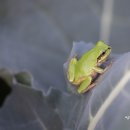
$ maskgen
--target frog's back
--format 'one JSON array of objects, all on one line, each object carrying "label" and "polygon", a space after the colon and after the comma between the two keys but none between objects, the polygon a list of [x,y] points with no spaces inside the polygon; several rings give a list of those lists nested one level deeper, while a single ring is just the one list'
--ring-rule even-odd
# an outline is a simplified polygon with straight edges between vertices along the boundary
[{"label": "frog's back", "polygon": [[83,68],[84,65],[88,67],[91,67],[92,65],[92,67],[96,65],[97,63],[97,57],[98,53],[96,49],[96,52],[94,47],[93,49],[90,50],[84,54],[83,55],[78,61],[78,65],[79,63]]},{"label": "frog's back", "polygon": [[86,76],[90,74],[92,69],[91,67],[86,61],[88,61],[88,59],[86,59],[86,60],[85,62],[83,58],[82,58],[77,62],[76,66],[76,70],[75,71],[77,78],[84,76]]}]

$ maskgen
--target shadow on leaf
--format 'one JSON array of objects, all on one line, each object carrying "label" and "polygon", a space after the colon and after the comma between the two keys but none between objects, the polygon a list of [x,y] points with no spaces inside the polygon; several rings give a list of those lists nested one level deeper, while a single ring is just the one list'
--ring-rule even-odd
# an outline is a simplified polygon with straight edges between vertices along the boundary
[{"label": "shadow on leaf", "polygon": [[12,90],[10,85],[9,87],[9,84],[2,78],[0,78],[0,107],[2,107],[6,98],[11,92]]}]

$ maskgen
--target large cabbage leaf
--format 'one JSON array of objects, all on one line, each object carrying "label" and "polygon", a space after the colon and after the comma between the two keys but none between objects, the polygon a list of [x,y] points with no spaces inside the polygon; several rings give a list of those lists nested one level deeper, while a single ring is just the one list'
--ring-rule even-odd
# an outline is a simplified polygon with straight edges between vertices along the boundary
[{"label": "large cabbage leaf", "polygon": [[[11,87],[11,91],[9,91],[5,96],[4,102],[1,106],[0,111],[0,125],[1,129],[6,130],[12,130],[29,129],[27,130],[37,129],[42,130],[40,129],[51,130],[49,129],[57,130],[61,129],[70,130],[100,130],[123,130],[121,129],[129,130],[130,124],[129,125],[130,114],[129,116],[130,111],[129,106],[130,106],[129,99],[129,94],[130,90],[129,87],[130,71],[129,73],[130,65],[130,61],[127,59],[130,57],[130,53],[126,53],[121,56],[116,56],[112,54],[111,56],[113,60],[111,68],[101,76],[101,78],[96,86],[88,92],[84,94],[79,95],[72,90],[67,92],[59,90],[55,88],[51,88],[45,93],[39,90],[36,90],[23,84],[18,82],[7,82],[10,79],[9,76],[3,74],[1,75],[2,79],[9,84],[8,87]],[[70,56],[74,54],[75,52],[81,55],[87,50],[94,46],[91,44],[87,44],[83,42],[79,42],[74,44],[72,51]],[[14,74],[10,74],[10,78],[11,76],[15,79]],[[64,71],[66,74],[66,68],[64,63]],[[67,86],[68,88],[71,86]]]}]

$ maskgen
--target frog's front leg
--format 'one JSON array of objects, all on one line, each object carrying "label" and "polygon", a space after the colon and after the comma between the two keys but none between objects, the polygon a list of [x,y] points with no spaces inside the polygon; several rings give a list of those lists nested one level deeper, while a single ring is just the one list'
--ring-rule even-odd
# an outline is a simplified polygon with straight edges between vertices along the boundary
[{"label": "frog's front leg", "polygon": [[100,74],[104,72],[104,69],[101,68],[97,66],[96,66],[92,68],[94,69],[92,70],[94,70],[98,73],[100,73]]},{"label": "frog's front leg", "polygon": [[87,77],[86,78],[80,85],[77,91],[79,92],[77,93],[82,93],[86,92],[88,88],[92,81],[92,77],[89,76]]},{"label": "frog's front leg", "polygon": [[103,69],[99,67],[97,67],[97,66],[92,69],[96,71],[96,72],[101,74],[108,70],[111,66],[111,64],[107,66]]},{"label": "frog's front leg", "polygon": [[72,58],[69,63],[68,68],[68,70],[67,77],[70,82],[73,82],[74,81],[75,73],[75,66],[77,62],[77,59],[76,58]]}]

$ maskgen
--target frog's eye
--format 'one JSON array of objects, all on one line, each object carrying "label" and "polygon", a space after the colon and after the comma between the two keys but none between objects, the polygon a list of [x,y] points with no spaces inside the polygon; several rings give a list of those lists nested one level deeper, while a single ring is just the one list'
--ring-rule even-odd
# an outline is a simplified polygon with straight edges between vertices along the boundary
[{"label": "frog's eye", "polygon": [[101,56],[105,55],[106,51],[103,51],[101,55]]},{"label": "frog's eye", "polygon": [[108,47],[108,50],[112,49],[110,48],[112,47]]}]

